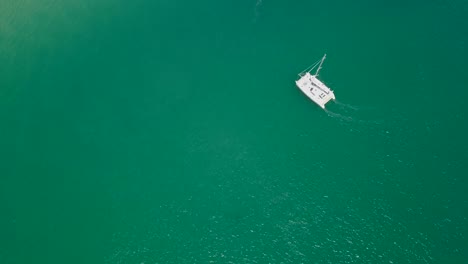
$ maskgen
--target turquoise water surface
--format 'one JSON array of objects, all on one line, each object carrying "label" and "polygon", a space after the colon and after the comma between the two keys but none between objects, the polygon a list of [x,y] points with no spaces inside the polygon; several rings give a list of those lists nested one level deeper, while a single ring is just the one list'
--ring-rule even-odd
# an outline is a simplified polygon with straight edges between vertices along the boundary
[{"label": "turquoise water surface", "polygon": [[[468,164],[468,112],[465,103],[468,93],[468,2],[460,0],[404,1],[311,1],[247,0],[243,1],[123,0],[2,0],[0,12],[0,263],[406,263],[468,263]],[[326,53],[321,79],[334,90],[338,101],[329,103],[325,112],[294,87],[297,74]]]}]

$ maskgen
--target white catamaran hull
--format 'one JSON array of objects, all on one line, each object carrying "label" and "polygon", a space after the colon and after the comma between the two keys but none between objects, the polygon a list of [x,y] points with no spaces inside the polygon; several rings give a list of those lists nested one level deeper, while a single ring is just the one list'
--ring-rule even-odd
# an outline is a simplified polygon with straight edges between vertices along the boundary
[{"label": "white catamaran hull", "polygon": [[316,75],[312,75],[307,71],[300,79],[296,81],[296,84],[301,91],[317,104],[324,109],[327,102],[335,98],[334,92],[318,79],[317,80]]}]

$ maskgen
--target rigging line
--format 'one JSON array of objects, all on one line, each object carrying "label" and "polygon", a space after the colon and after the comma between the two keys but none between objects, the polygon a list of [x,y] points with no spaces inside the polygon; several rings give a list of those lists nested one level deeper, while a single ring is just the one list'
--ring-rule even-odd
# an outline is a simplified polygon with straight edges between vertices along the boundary
[{"label": "rigging line", "polygon": [[313,64],[308,67],[301,72],[298,74],[300,74],[311,71],[312,70],[319,64],[321,60],[319,60],[317,61]]},{"label": "rigging line", "polygon": [[318,65],[319,61],[316,62],[310,66],[306,68],[306,69],[301,72],[302,73],[311,71],[313,69]]}]

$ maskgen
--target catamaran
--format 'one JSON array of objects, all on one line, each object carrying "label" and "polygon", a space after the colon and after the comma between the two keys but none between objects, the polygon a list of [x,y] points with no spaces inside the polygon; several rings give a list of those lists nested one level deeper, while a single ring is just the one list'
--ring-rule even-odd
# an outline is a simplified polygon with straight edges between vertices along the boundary
[{"label": "catamaran", "polygon": [[[300,79],[296,81],[296,84],[301,91],[317,104],[325,110],[325,104],[332,99],[335,100],[335,96],[332,90],[328,87],[321,81],[317,78],[320,70],[324,61],[326,57],[326,53],[322,59],[318,61],[311,66],[307,68],[299,74]],[[310,72],[315,69],[318,68],[313,76]]]}]

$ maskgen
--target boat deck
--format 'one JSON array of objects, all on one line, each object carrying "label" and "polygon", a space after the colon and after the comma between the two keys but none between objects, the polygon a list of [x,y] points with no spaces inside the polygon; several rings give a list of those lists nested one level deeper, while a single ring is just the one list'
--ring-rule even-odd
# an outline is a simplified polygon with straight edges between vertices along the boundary
[{"label": "boat deck", "polygon": [[332,90],[331,90],[314,75],[312,75],[307,71],[300,79],[296,81],[296,84],[301,91],[305,94],[313,101],[317,104],[324,109],[327,102],[333,99],[334,101],[335,96]]}]

